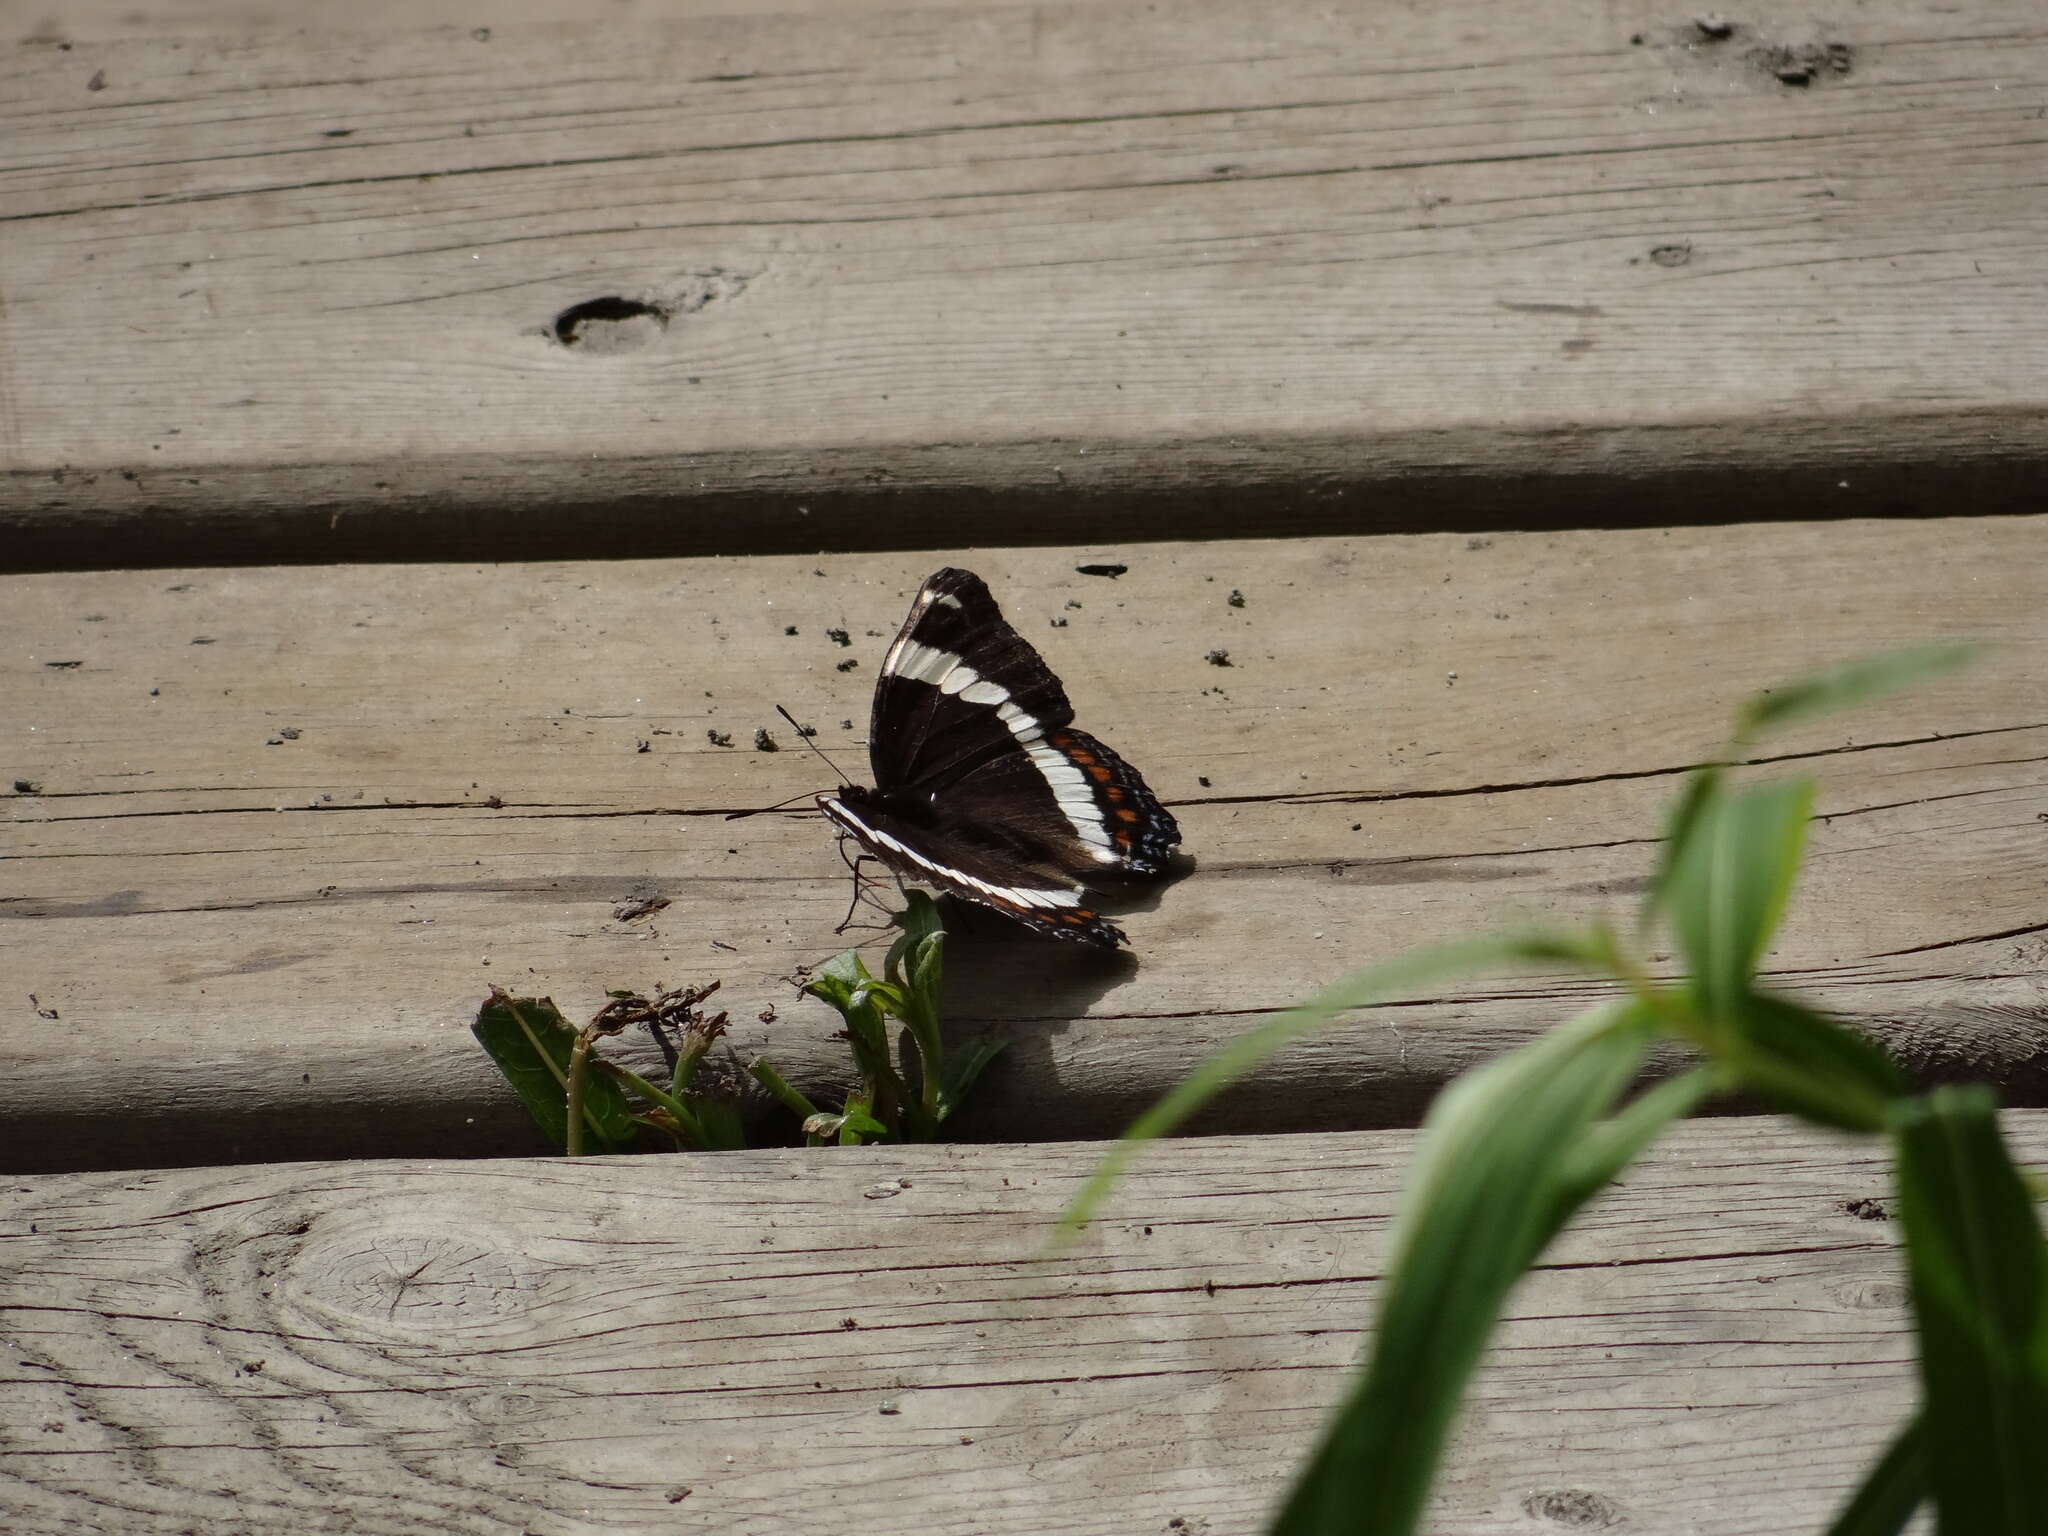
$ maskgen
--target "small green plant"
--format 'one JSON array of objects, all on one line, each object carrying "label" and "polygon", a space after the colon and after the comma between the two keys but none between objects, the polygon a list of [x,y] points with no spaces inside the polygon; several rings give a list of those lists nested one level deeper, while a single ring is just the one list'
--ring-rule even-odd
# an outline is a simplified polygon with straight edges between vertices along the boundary
[{"label": "small green plant", "polygon": [[[567,1022],[549,998],[515,998],[496,988],[479,1013],[472,1031],[552,1142],[567,1154],[632,1152],[650,1131],[682,1149],[723,1150],[745,1146],[744,1128],[732,1095],[700,1082],[699,1067],[729,1024],[725,1014],[709,1015],[700,1005],[718,989],[717,982],[703,988],[642,995],[621,991],[581,1030]],[[856,951],[848,950],[827,963],[804,989],[840,1012],[860,1083],[837,1111],[821,1111],[762,1058],[747,1063],[747,1073],[798,1118],[807,1145],[932,1140],[1004,1041],[982,1036],[947,1056],[941,1036],[939,1007],[945,934],[935,905],[927,894],[913,890],[880,978],[871,975]],[[676,1035],[669,1082],[664,1088],[598,1056],[597,1042],[635,1025],[649,1026],[660,1041]],[[900,1052],[891,1049],[892,1029],[900,1031]]]},{"label": "small green plant", "polygon": [[[1540,963],[1586,970],[1619,982],[1621,996],[1453,1081],[1428,1113],[1394,1228],[1370,1356],[1276,1516],[1272,1536],[1402,1536],[1415,1530],[1461,1397],[1510,1289],[1573,1215],[1674,1121],[1715,1092],[1744,1092],[1821,1127],[1890,1139],[1920,1353],[1922,1402],[1832,1525],[1833,1536],[1889,1536],[1929,1502],[1944,1536],[2011,1536],[2048,1530],[2048,1253],[2026,1184],[2003,1144],[1988,1089],[1950,1086],[1918,1095],[1878,1048],[1797,1001],[1759,986],[1755,971],[1784,912],[1801,856],[1814,792],[1809,779],[1735,787],[1729,778],[1770,728],[1882,694],[1960,664],[1969,648],[1949,644],[1867,660],[1760,695],[1743,706],[1727,749],[1691,777],[1669,813],[1661,864],[1632,936],[1607,927],[1513,934],[1432,948],[1363,971],[1217,1052],[1133,1126],[1068,1211],[1068,1230],[1084,1221],[1140,1142],[1165,1133],[1237,1075],[1284,1044],[1352,1009],[1411,996],[1424,986],[1483,965]],[[1700,1064],[1630,1097],[1651,1046],[1672,1038],[1692,1047]],[[1645,958],[1647,939],[1667,927],[1689,965],[1685,979],[1658,980]]]},{"label": "small green plant", "polygon": [[[587,1026],[579,1030],[564,1019],[550,998],[516,998],[495,988],[471,1028],[551,1141],[568,1155],[629,1152],[639,1147],[644,1129],[660,1133],[678,1147],[716,1151],[745,1145],[736,1108],[728,1095],[703,1091],[697,1083],[698,1066],[727,1026],[726,1014],[708,1015],[697,1006],[717,990],[717,983],[696,990],[659,990],[653,998],[617,991]],[[669,1085],[664,1089],[597,1055],[597,1042],[639,1023],[677,1034]]]},{"label": "small green plant", "polygon": [[[911,891],[902,921],[903,931],[887,952],[883,978],[871,976],[856,951],[847,950],[825,965],[805,989],[839,1011],[862,1082],[839,1117],[821,1116],[805,1124],[806,1134],[845,1143],[871,1140],[932,1141],[985,1067],[1008,1042],[982,1035],[947,1057],[941,1037],[939,1009],[944,933],[934,901],[922,891]],[[890,1020],[901,1025],[901,1057],[891,1053]]]}]

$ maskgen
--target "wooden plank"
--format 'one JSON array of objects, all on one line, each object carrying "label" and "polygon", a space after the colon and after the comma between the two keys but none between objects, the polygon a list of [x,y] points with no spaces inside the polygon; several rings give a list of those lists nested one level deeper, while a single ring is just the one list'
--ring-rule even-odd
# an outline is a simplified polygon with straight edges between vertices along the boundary
[{"label": "wooden plank", "polygon": [[[1776,17],[1744,22],[1723,42],[1646,0],[1547,0],[1507,16],[1485,0],[1355,12],[1300,0],[1248,11],[1226,0],[809,17],[708,17],[676,25],[211,41],[22,42],[5,63],[11,150],[0,176],[7,296],[0,402],[0,559],[12,565],[932,547],[1150,536],[1512,526],[2034,509],[2048,442],[2048,189],[2036,173],[2048,81],[2048,24],[2035,0],[1890,0],[1826,30]],[[602,299],[661,312],[558,330],[572,308]]]},{"label": "wooden plank", "polygon": [[[1784,739],[1785,770],[1820,774],[1820,814],[1803,888],[1769,972],[1874,1032],[1924,1075],[1989,1077],[2019,1102],[2048,1102],[2039,871],[2048,729],[2036,663],[2048,634],[2037,591],[2048,518],[1179,545],[1140,548],[471,568],[418,566],[35,575],[5,582],[0,693],[19,703],[9,772],[40,787],[11,799],[0,940],[11,1070],[0,1081],[0,1165],[20,1168],[530,1150],[530,1133],[463,1028],[489,983],[546,992],[585,1016],[615,987],[723,978],[741,1052],[762,1051],[823,1095],[846,1082],[824,1005],[796,997],[789,977],[855,939],[834,936],[849,890],[824,822],[807,804],[733,824],[723,814],[828,787],[832,775],[807,754],[749,750],[782,701],[858,776],[874,667],[920,576],[948,559],[977,567],[1066,680],[1082,722],[1137,761],[1182,821],[1194,873],[1124,919],[1136,952],[1114,960],[982,926],[950,954],[954,1025],[1013,1039],[960,1134],[1006,1140],[1110,1134],[1215,1044],[1362,963],[1530,916],[1569,922],[1629,913],[1653,858],[1658,810],[1746,692],[1813,665],[1942,633],[1980,634],[1999,648],[1967,677]],[[1243,1130],[1409,1124],[1446,1077],[1584,1006],[1598,991],[1544,974],[1463,983],[1300,1047],[1234,1096],[1211,1124]],[[648,892],[672,901],[653,917],[618,921],[617,903]],[[1111,557],[1131,570],[1113,582],[1074,568]]]},{"label": "wooden plank", "polygon": [[[1278,1494],[1361,1351],[1410,1132],[1185,1141],[1152,1150],[1075,1249],[1049,1254],[1049,1227],[1101,1150],[1078,1144],[730,1154],[692,1159],[293,1165],[10,1180],[0,1314],[12,1367],[0,1377],[0,1508],[15,1533],[345,1529],[365,1533],[646,1530],[897,1533],[1249,1531]],[[1819,1529],[1914,1403],[1913,1344],[1892,1227],[1866,1214],[1889,1193],[1881,1149],[1753,1118],[1682,1126],[1557,1245],[1518,1291],[1480,1378],[1430,1524],[1447,1535],[1594,1523],[1705,1536]],[[2021,1156],[2048,1160],[2048,1116],[2008,1114]]]},{"label": "wooden plank", "polygon": [[[305,8],[291,0],[155,0],[149,4],[94,0],[68,0],[59,15],[32,0],[0,0],[0,40],[43,43],[220,36],[303,29],[308,18]],[[612,0],[603,13],[606,26],[666,25],[710,15],[765,14],[787,16],[898,11],[947,5],[951,0]],[[318,14],[320,30],[346,34],[382,33],[476,26],[477,11],[448,0],[362,0],[347,8],[330,8]],[[490,30],[495,39],[526,25],[552,25],[589,19],[588,9],[565,0],[509,0],[491,7]]]}]

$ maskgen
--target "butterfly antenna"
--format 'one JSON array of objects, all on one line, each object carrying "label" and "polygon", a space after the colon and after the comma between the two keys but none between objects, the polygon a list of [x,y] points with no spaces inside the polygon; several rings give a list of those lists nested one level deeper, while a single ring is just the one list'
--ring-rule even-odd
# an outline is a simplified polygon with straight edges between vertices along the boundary
[{"label": "butterfly antenna", "polygon": [[823,751],[813,738],[813,734],[798,722],[785,707],[777,704],[777,710],[796,732],[799,740],[805,743],[826,765],[837,777],[840,784],[844,785],[851,782]]},{"label": "butterfly antenna", "polygon": [[801,791],[796,794],[772,805],[765,807],[752,808],[728,813],[724,819],[730,821],[778,810],[810,797],[812,792],[808,791]]},{"label": "butterfly antenna", "polygon": [[[842,784],[849,782],[844,775],[784,706],[777,705],[778,712],[796,731],[799,739],[822,759]],[[811,792],[803,791],[771,806],[756,808],[729,813],[724,819],[731,821],[780,809],[809,797]]]}]

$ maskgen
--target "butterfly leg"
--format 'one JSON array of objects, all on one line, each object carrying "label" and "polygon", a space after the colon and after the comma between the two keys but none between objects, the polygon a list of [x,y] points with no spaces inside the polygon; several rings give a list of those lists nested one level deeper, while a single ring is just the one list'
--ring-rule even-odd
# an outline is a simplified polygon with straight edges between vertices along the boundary
[{"label": "butterfly leg", "polygon": [[880,860],[864,851],[849,857],[848,846],[854,840],[843,834],[838,841],[838,851],[853,880],[853,895],[846,913],[840,924],[834,929],[835,933],[843,933],[853,926],[854,915],[863,900],[871,900],[868,889],[874,882],[862,874],[862,865],[879,864]]}]

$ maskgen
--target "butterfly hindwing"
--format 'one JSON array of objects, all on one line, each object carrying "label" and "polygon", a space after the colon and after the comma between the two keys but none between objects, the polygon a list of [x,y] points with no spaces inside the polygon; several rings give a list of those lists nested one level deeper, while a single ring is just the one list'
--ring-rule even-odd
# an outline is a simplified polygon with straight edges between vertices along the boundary
[{"label": "butterfly hindwing", "polygon": [[1105,745],[1081,730],[1068,726],[1047,733],[1047,741],[1088,779],[1102,827],[1110,843],[1116,870],[1133,875],[1155,875],[1165,872],[1181,838],[1176,820],[1158,801],[1137,771]]},{"label": "butterfly hindwing", "polygon": [[836,797],[820,796],[820,804],[830,818],[875,856],[909,878],[994,909],[1047,935],[1114,948],[1125,935],[1085,904],[1079,888],[1059,874],[1026,866],[1014,851],[969,841],[957,829],[916,823],[892,814],[872,792],[850,787]]},{"label": "butterfly hindwing", "polygon": [[1131,767],[1101,742],[1071,726],[1062,726],[1017,750],[992,756],[948,785],[937,802],[945,818],[1021,845],[1068,876],[1083,881],[1107,874],[1146,876],[1163,872],[1178,841],[1178,827]]}]

